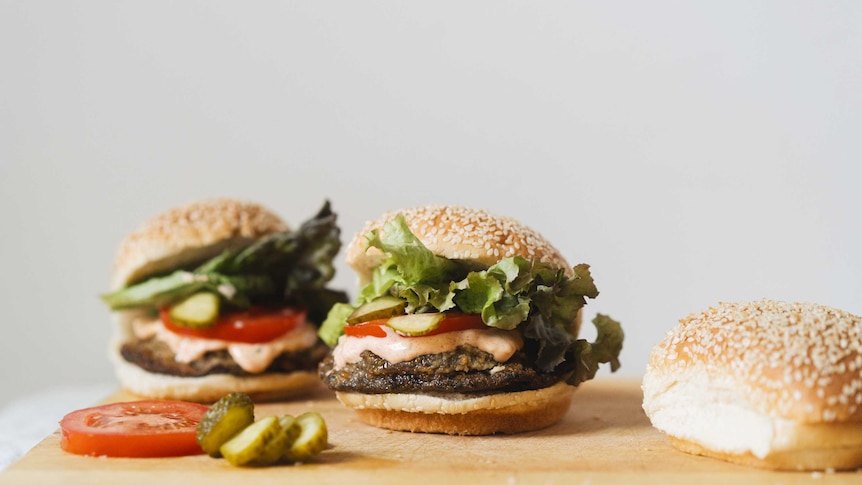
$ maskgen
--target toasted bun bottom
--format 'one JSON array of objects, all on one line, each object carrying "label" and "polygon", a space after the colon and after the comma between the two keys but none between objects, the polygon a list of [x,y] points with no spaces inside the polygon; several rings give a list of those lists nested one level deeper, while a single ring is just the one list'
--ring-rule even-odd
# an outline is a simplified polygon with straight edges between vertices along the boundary
[{"label": "toasted bun bottom", "polygon": [[200,402],[213,402],[231,392],[245,392],[255,401],[274,401],[292,398],[319,384],[319,378],[315,372],[270,373],[257,376],[235,376],[227,374],[215,374],[199,377],[183,377],[152,373],[126,361],[118,353],[112,353],[116,375],[123,388],[136,395],[152,399],[167,399]]},{"label": "toasted bun bottom", "polygon": [[488,395],[479,397],[448,397],[414,394],[369,394],[337,392],[336,396],[342,403],[355,410],[362,421],[370,425],[393,430],[458,435],[485,435],[497,433],[515,433],[539,429],[552,425],[561,419],[570,407],[572,394],[575,388],[563,382],[544,389]]},{"label": "toasted bun bottom", "polygon": [[839,422],[805,423],[757,411],[735,381],[727,376],[714,376],[698,371],[670,375],[649,368],[643,382],[644,399],[643,407],[655,427],[668,435],[673,445],[682,451],[762,468],[789,470],[815,470],[856,468],[862,466],[862,423],[853,421]]},{"label": "toasted bun bottom", "polygon": [[854,469],[859,467],[862,462],[862,446],[851,446],[843,448],[837,448],[826,446],[822,448],[811,448],[803,450],[786,451],[773,453],[762,458],[758,458],[751,453],[730,453],[712,450],[697,443],[670,436],[670,442],[676,448],[687,453],[715,458],[743,465],[775,470],[786,470],[807,471],[831,469],[835,470]]}]

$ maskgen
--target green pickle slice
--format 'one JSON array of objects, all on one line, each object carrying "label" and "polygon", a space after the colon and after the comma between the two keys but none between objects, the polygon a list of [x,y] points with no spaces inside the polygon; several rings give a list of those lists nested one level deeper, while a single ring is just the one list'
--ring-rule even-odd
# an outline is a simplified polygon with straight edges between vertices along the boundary
[{"label": "green pickle slice", "polygon": [[328,441],[328,431],[324,420],[321,415],[315,412],[307,412],[297,417],[296,420],[301,430],[298,436],[286,451],[284,455],[287,460],[295,462],[300,462],[305,461],[320,453],[326,448]]},{"label": "green pickle slice", "polygon": [[390,296],[382,296],[373,300],[358,307],[347,317],[346,322],[350,325],[404,314],[404,310],[407,302],[401,298]]},{"label": "green pickle slice", "polygon": [[254,422],[254,403],[247,394],[235,392],[225,395],[210,407],[204,415],[197,427],[196,434],[197,442],[208,455],[214,457],[219,457],[221,446]]},{"label": "green pickle slice", "polygon": [[402,335],[413,336],[420,336],[428,333],[437,328],[446,317],[444,313],[424,313],[420,314],[413,314],[394,317],[389,319],[386,323],[387,326],[395,330]]},{"label": "green pickle slice", "polygon": [[267,416],[248,426],[220,447],[221,454],[231,464],[237,466],[264,466],[272,464],[282,456],[267,451],[273,448],[284,449],[284,440],[285,434],[281,433],[282,429],[277,416]]},{"label": "green pickle slice", "polygon": [[279,423],[282,428],[282,432],[286,435],[285,446],[286,447],[279,451],[283,454],[285,449],[291,446],[301,433],[301,425],[295,417],[290,415],[284,415],[279,417]]},{"label": "green pickle slice", "polygon": [[203,328],[211,325],[218,319],[220,307],[220,299],[218,295],[210,292],[201,292],[193,294],[170,308],[169,315],[174,323],[191,328]]}]

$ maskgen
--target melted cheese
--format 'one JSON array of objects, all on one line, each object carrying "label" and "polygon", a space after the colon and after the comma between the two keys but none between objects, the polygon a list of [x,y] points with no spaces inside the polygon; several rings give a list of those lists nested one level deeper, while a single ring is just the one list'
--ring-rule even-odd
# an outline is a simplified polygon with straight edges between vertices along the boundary
[{"label": "melted cheese", "polygon": [[389,327],[381,326],[386,332],[386,337],[354,337],[342,335],[333,351],[334,368],[338,369],[347,364],[360,361],[362,352],[368,350],[391,363],[405,362],[422,355],[434,354],[452,351],[461,345],[470,345],[490,354],[499,362],[505,362],[519,349],[523,346],[523,340],[519,332],[512,330],[489,329],[454,331],[426,337],[402,337]]},{"label": "melted cheese", "polygon": [[153,337],[167,344],[175,355],[175,361],[182,363],[189,363],[202,357],[207,352],[226,349],[235,362],[244,370],[251,373],[259,373],[264,371],[278,355],[284,352],[300,350],[313,346],[317,340],[317,331],[313,325],[305,321],[297,325],[294,329],[271,341],[263,343],[242,343],[213,339],[196,338],[178,335],[166,329],[160,320],[146,320],[138,319],[133,322],[133,330],[136,337],[140,339],[147,339]]}]

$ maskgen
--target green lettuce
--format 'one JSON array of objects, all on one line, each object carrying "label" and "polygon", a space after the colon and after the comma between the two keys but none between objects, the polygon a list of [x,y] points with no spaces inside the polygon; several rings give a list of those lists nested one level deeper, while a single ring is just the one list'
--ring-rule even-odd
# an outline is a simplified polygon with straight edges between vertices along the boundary
[{"label": "green lettuce", "polygon": [[610,363],[612,373],[618,370],[621,365],[618,358],[622,348],[624,333],[619,323],[605,315],[599,314],[591,321],[597,328],[597,336],[596,341],[590,343],[582,339],[575,341],[571,352],[575,361],[575,367],[574,372],[567,381],[570,385],[577,385],[594,377],[598,369],[599,364]]},{"label": "green lettuce", "polygon": [[342,335],[346,320],[355,309],[353,306],[345,303],[336,303],[330,309],[326,318],[321,325],[319,329],[318,334],[322,341],[331,347],[335,346],[339,337]]},{"label": "green lettuce", "polygon": [[[540,261],[530,261],[520,256],[505,258],[485,269],[464,261],[452,260],[436,255],[424,246],[410,230],[402,215],[385,223],[382,231],[374,230],[367,235],[367,246],[378,248],[386,257],[373,271],[371,281],[360,290],[357,306],[384,295],[397,296],[407,301],[407,313],[438,312],[455,309],[465,313],[481,315],[485,324],[492,327],[509,330],[521,327],[525,339],[537,348],[537,364],[541,371],[551,372],[563,365],[572,372],[569,382],[574,384],[593,377],[600,363],[611,363],[612,371],[619,367],[618,357],[622,346],[623,333],[619,323],[601,314],[593,322],[599,330],[597,341],[591,343],[573,336],[573,323],[588,299],[596,298],[599,294],[586,263],[575,266],[571,274]],[[333,346],[346,324],[346,318],[355,307],[348,305],[340,305],[330,311],[326,326],[326,342]]]}]

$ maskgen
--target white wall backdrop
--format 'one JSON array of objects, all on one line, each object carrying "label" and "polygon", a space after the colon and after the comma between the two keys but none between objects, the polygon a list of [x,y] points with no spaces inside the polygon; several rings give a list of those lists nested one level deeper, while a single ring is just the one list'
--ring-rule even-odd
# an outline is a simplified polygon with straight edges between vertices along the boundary
[{"label": "white wall backdrop", "polygon": [[[627,333],[621,375],[639,378],[651,348],[680,317],[720,301],[767,298],[814,301],[862,314],[862,2],[755,2],[416,2],[34,1],[0,0],[0,302],[4,311],[0,344],[0,405],[27,394],[59,386],[114,382],[106,354],[111,319],[97,296],[106,290],[113,253],[126,232],[159,211],[201,198],[226,195],[261,201],[296,224],[314,212],[326,197],[333,202],[346,237],[386,209],[432,203],[462,203],[517,217],[555,242],[572,263],[590,262],[601,293],[586,313],[606,312],[622,321]],[[340,259],[336,285],[353,290],[353,280]]]}]

